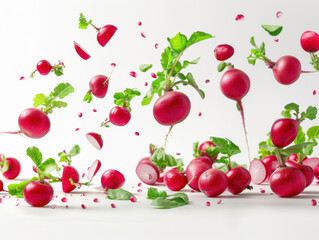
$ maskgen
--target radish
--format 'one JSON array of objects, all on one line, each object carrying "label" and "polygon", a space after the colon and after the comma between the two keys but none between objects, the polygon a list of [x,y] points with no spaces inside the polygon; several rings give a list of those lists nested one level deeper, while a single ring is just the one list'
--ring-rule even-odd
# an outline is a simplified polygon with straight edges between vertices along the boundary
[{"label": "radish", "polygon": [[153,107],[153,114],[156,121],[162,125],[169,126],[174,125],[178,123],[183,121],[189,114],[191,108],[191,104],[189,99],[184,93],[176,91],[171,91],[166,93],[158,99],[155,103]]},{"label": "radish", "polygon": [[2,180],[0,180],[0,192],[6,192],[8,191],[4,190],[4,185]]},{"label": "radish", "polygon": [[96,29],[98,33],[97,36],[97,40],[102,47],[104,47],[109,41],[113,36],[117,30],[117,29],[115,26],[111,25],[106,25],[101,28],[99,28],[92,24],[92,20],[87,21],[82,13],[80,14],[79,23],[79,28],[82,29],[87,29],[87,26],[90,25]]},{"label": "radish", "polygon": [[319,165],[317,165],[314,169],[314,175],[317,180],[319,180]]},{"label": "radish", "polygon": [[233,194],[238,194],[245,190],[247,188],[249,188],[249,185],[251,181],[251,176],[249,172],[246,168],[239,166],[237,166],[227,171],[226,173],[228,180],[228,191]]},{"label": "radish", "polygon": [[199,146],[199,150],[201,151],[202,156],[207,157],[212,161],[213,164],[216,159],[217,159],[218,155],[214,158],[213,158],[208,154],[206,153],[206,149],[213,146],[214,147],[216,147],[216,145],[215,145],[210,141],[206,141],[204,142]]},{"label": "radish", "polygon": [[46,205],[53,199],[54,191],[51,185],[47,182],[32,181],[25,186],[23,193],[25,201],[32,206],[37,207],[42,207]]},{"label": "radish", "polygon": [[182,174],[175,168],[171,169],[172,170],[167,171],[164,177],[164,181],[166,186],[171,190],[174,191],[178,191],[182,189],[186,186],[187,182],[187,178]]},{"label": "radish", "polygon": [[282,57],[278,59],[273,68],[273,73],[275,78],[278,82],[282,84],[287,85],[294,83],[300,76],[301,72],[301,65],[300,61],[296,58],[292,56],[287,55]]},{"label": "radish", "polygon": [[[202,158],[193,159],[187,167],[186,170],[187,181],[189,186],[193,189],[197,191],[200,191],[198,184],[199,179],[202,173],[211,168],[212,164],[210,160],[209,159],[205,157],[200,157]],[[211,163],[206,163],[206,161],[208,161]]]},{"label": "radish", "polygon": [[315,169],[318,164],[319,166],[319,158],[313,157],[315,158],[311,158],[305,159],[302,161],[302,164],[310,166],[313,170]]},{"label": "radish", "polygon": [[195,163],[204,163],[210,166],[211,167],[212,167],[212,163],[213,164],[208,157],[204,156],[200,157],[199,157],[192,160],[191,161],[189,164],[189,165]]},{"label": "radish", "polygon": [[[294,161],[297,162],[299,161],[298,156],[298,155],[294,153],[290,155],[289,155],[287,159],[288,160]],[[303,159],[303,160],[307,159],[307,157],[306,155]]]},{"label": "radish", "polygon": [[159,180],[160,174],[160,173],[157,167],[146,158],[143,158],[138,164],[136,168],[136,173],[140,180],[144,183],[149,185],[153,185]]},{"label": "radish", "polygon": [[13,158],[5,158],[5,156],[4,155],[0,155],[0,169],[3,175],[6,179],[15,179],[19,174],[21,170],[21,166],[20,163],[17,159]]},{"label": "radish", "polygon": [[260,160],[255,159],[250,163],[249,170],[251,177],[251,179],[253,183],[258,185],[262,183],[266,180],[267,176],[267,169],[265,164]]},{"label": "radish", "polygon": [[125,181],[123,174],[118,171],[113,169],[108,169],[110,170],[107,170],[103,173],[101,178],[101,182],[103,189],[107,190],[108,189],[116,189],[120,188],[124,185]]},{"label": "radish", "polygon": [[296,120],[288,118],[284,118],[276,120],[272,126],[270,136],[273,143],[276,147],[283,148],[287,146],[294,141],[294,140],[297,136],[299,128],[299,122]]},{"label": "radish", "polygon": [[306,186],[306,179],[304,175],[299,169],[291,167],[282,167],[280,168],[279,168],[271,175],[270,180],[270,187],[275,194],[281,197],[292,197],[302,193]]},{"label": "radish", "polygon": [[151,163],[150,158],[148,157],[144,157],[146,158],[142,158],[138,163],[138,165],[144,163]]},{"label": "radish", "polygon": [[317,52],[319,49],[319,35],[315,32],[311,31],[307,31],[303,33],[300,39],[300,43],[302,48],[307,52]]},{"label": "radish", "polygon": [[[75,185],[71,183],[77,183],[79,182],[79,174],[77,170],[74,167],[70,166],[63,166],[63,171],[61,181],[62,179],[62,189],[64,193],[68,193],[72,191],[76,188],[76,185]],[[71,181],[72,178],[72,182]]]},{"label": "radish", "polygon": [[230,58],[234,53],[234,48],[231,46],[227,44],[221,44],[216,47],[214,51],[215,58],[219,61],[224,61]]},{"label": "radish", "polygon": [[56,76],[60,76],[63,75],[63,68],[65,68],[65,67],[64,63],[59,61],[58,64],[51,65],[49,61],[45,60],[40,60],[37,64],[37,69],[33,71],[30,75],[30,78],[34,78],[36,72],[38,71],[41,75],[45,76],[49,74],[50,72],[54,72]]},{"label": "radish", "polygon": [[117,126],[124,126],[129,122],[131,118],[131,114],[129,110],[124,107],[116,106],[112,108],[109,114],[109,121],[113,124]]},{"label": "radish", "polygon": [[206,196],[211,197],[215,197],[221,194],[227,189],[228,183],[228,179],[225,173],[220,170],[216,169],[208,169],[208,170],[201,174],[198,183],[199,188]]},{"label": "radish", "polygon": [[88,60],[90,57],[91,59],[91,57],[78,43],[74,41],[74,47],[76,51],[81,58],[85,60]]},{"label": "radish", "polygon": [[93,178],[99,170],[101,166],[101,161],[99,160],[95,160],[89,169],[89,171],[87,177],[88,181],[91,182]]},{"label": "radish", "polygon": [[314,176],[314,170],[309,166],[301,164],[298,163],[290,160],[288,160],[284,163],[289,167],[293,167],[298,169],[304,174],[306,181],[306,187],[307,187],[313,182]]},{"label": "radish", "polygon": [[279,161],[278,163],[277,158],[275,155],[268,155],[270,156],[266,156],[261,159],[261,160],[265,165],[267,172],[267,177],[269,178],[274,171],[276,170],[279,165]]},{"label": "radish", "polygon": [[86,137],[91,144],[98,150],[101,150],[103,146],[103,140],[101,135],[97,133],[93,132],[90,132],[86,134]]}]

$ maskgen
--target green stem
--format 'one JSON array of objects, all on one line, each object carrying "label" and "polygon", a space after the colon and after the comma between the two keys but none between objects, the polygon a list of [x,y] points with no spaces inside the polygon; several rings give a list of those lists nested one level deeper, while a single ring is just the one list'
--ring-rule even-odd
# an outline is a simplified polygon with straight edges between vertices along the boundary
[{"label": "green stem", "polygon": [[170,88],[169,85],[169,81],[174,70],[180,58],[184,52],[187,48],[185,48],[179,55],[175,61],[172,68],[169,73],[168,77],[166,79],[166,85],[165,92],[168,92]]},{"label": "green stem", "polygon": [[280,167],[286,167],[285,163],[284,162],[281,157],[280,152],[279,154],[279,150],[276,146],[276,156],[279,163]]},{"label": "green stem", "polygon": [[[68,89],[69,88],[65,88],[64,90],[60,92],[57,96],[54,97],[51,101],[46,107],[43,111],[43,112],[47,114],[47,112],[50,108],[50,106],[62,93]],[[70,85],[69,87],[71,87]]]},{"label": "green stem", "polygon": [[102,29],[97,27],[91,23],[89,24],[96,29],[97,31],[101,31],[99,30]]},{"label": "green stem", "polygon": [[171,132],[174,125],[171,125],[168,132],[165,136],[164,147],[163,146],[164,149],[164,153],[166,150],[167,140],[169,135]]}]

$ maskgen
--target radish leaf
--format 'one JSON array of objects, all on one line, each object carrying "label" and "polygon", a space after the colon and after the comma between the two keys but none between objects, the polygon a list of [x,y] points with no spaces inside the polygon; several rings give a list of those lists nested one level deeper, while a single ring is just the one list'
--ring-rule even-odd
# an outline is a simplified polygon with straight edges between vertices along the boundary
[{"label": "radish leaf", "polygon": [[92,22],[92,20],[87,21],[83,14],[84,13],[80,13],[79,22],[79,28],[82,29],[87,29],[87,26],[91,24]]},{"label": "radish leaf", "polygon": [[167,38],[167,39],[170,45],[170,46],[173,50],[174,51],[179,54],[184,50],[185,50],[188,45],[187,44],[187,38],[184,34],[178,33],[172,38],[173,39]]},{"label": "radish leaf", "polygon": [[27,148],[27,152],[26,150],[27,156],[29,156],[30,157],[36,166],[37,168],[42,162],[42,154],[38,148],[34,146],[32,147]]},{"label": "radish leaf", "polygon": [[31,182],[34,181],[39,180],[35,177],[34,176],[31,180],[20,182],[22,183],[16,184],[12,184],[8,185],[8,193],[12,196],[16,196],[18,198],[23,198],[23,192],[26,185]]},{"label": "radish leaf", "polygon": [[114,94],[114,103],[119,106],[127,108],[130,112],[131,110],[130,106],[130,102],[134,97],[138,96],[142,95],[141,94],[138,90],[126,88],[124,91],[125,92],[118,92]]},{"label": "radish leaf", "polygon": [[128,191],[125,190],[121,188],[117,189],[108,189],[108,196],[106,196],[110,199],[117,200],[130,200],[130,198],[133,194]]},{"label": "radish leaf", "polygon": [[312,126],[314,127],[310,127],[307,132],[308,140],[311,141],[316,142],[316,139],[319,139],[319,126]]},{"label": "radish leaf", "polygon": [[268,35],[275,36],[276,36],[280,34],[283,28],[282,26],[274,25],[261,25],[263,29],[267,31],[270,34]]},{"label": "radish leaf", "polygon": [[149,70],[151,68],[152,68],[153,65],[151,64],[141,64],[139,67],[139,69],[141,72],[145,72]]}]

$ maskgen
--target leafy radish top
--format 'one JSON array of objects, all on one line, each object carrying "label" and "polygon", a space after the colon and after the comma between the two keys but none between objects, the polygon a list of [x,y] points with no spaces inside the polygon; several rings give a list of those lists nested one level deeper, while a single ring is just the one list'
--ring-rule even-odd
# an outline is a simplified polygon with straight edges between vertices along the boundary
[{"label": "leafy radish top", "polygon": [[150,157],[150,161],[156,165],[159,169],[161,171],[165,169],[167,167],[177,167],[177,169],[180,173],[183,169],[183,165],[184,166],[182,159],[179,158],[175,159],[172,155],[168,154],[165,153],[165,149],[163,147],[157,148],[153,145],[151,145],[152,150],[152,156]]},{"label": "leafy radish top", "polygon": [[60,158],[59,162],[65,162],[69,165],[71,165],[72,160],[70,159],[73,157],[79,154],[80,154],[80,146],[78,145],[74,145],[76,146],[73,146],[71,150],[70,149],[69,153],[64,152],[64,151],[59,153],[58,155]]},{"label": "leafy radish top", "polygon": [[118,92],[114,94],[114,101],[115,105],[120,106],[125,108],[131,112],[130,102],[134,97],[139,96],[141,95],[140,91],[133,89],[126,88],[123,92]]},{"label": "leafy radish top", "polygon": [[51,64],[46,60],[40,60],[37,65],[37,69],[33,71],[30,75],[30,78],[34,78],[35,75],[37,71],[42,75],[47,75],[51,72],[54,72],[57,77],[58,75],[58,77],[63,75],[63,70],[66,66],[65,67],[64,63],[59,60],[58,63],[51,66]]},{"label": "leafy radish top", "polygon": [[[189,39],[183,34],[177,33],[172,39],[168,38],[169,46],[163,50],[165,51],[161,55],[161,63],[163,70],[156,73],[157,77],[152,83],[151,87],[146,94],[142,101],[142,105],[149,105],[152,99],[156,93],[161,96],[165,93],[174,89],[178,89],[178,85],[181,84],[185,86],[189,85],[196,89],[203,99],[205,96],[204,92],[200,89],[194,79],[193,75],[189,71],[186,75],[181,71],[187,68],[191,64],[196,64],[199,62],[200,58],[191,61],[185,60],[181,64],[180,59],[183,54],[189,47],[198,42],[208,39],[213,38],[213,36],[207,33],[197,31],[193,33]],[[145,72],[152,67],[152,65],[144,64],[140,66],[140,71]]]}]

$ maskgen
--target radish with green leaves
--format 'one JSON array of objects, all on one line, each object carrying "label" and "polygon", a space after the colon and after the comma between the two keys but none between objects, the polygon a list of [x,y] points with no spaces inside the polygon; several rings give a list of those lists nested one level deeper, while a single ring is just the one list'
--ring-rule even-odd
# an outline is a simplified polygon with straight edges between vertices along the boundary
[{"label": "radish with green leaves", "polygon": [[21,168],[20,162],[17,159],[13,158],[7,158],[2,154],[0,154],[0,170],[5,178],[8,179],[14,179],[20,174]]},{"label": "radish with green leaves", "polygon": [[87,21],[83,14],[84,13],[81,13],[79,19],[79,28],[82,29],[87,29],[88,25],[90,25],[98,32],[97,36],[97,40],[99,44],[103,47],[106,45],[113,36],[117,30],[117,28],[113,25],[106,25],[101,28],[99,28],[92,24],[92,20]]},{"label": "radish with green leaves", "polygon": [[53,66],[46,60],[40,60],[37,64],[37,69],[32,72],[30,76],[30,78],[34,78],[36,72],[39,72],[41,75],[45,76],[49,74],[50,72],[54,72],[56,76],[62,76],[63,74],[63,70],[65,67],[64,63],[59,61],[58,64],[54,64]]},{"label": "radish with green leaves", "polygon": [[120,188],[124,185],[125,181],[125,178],[122,173],[118,171],[113,169],[108,169],[110,170],[106,170],[102,175],[101,180],[101,184],[104,190],[112,189],[116,189]]}]

